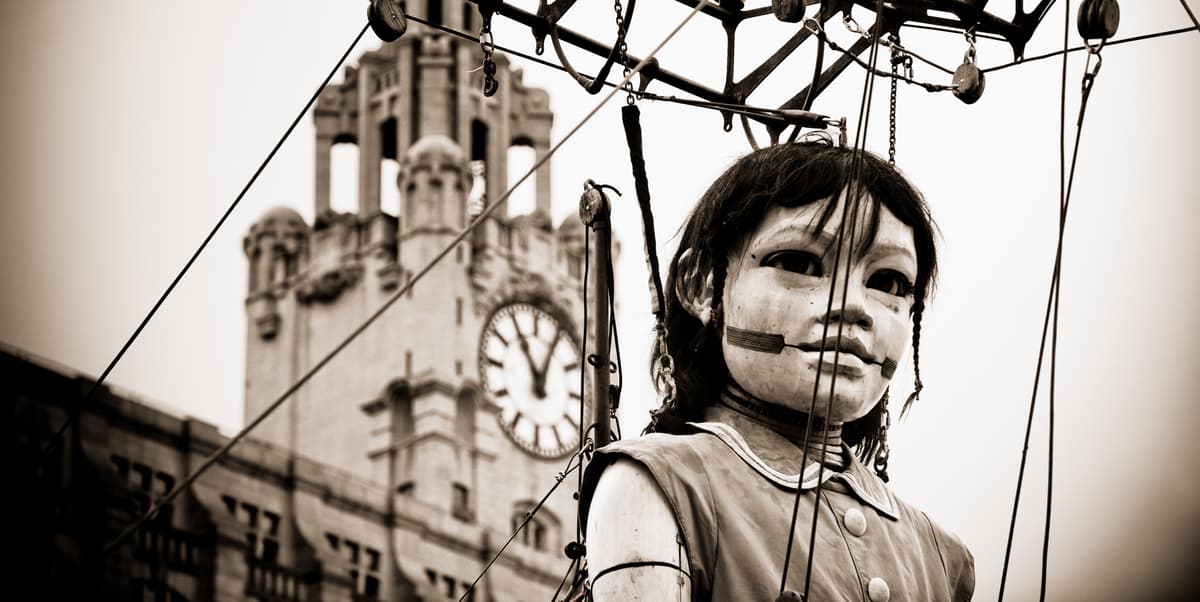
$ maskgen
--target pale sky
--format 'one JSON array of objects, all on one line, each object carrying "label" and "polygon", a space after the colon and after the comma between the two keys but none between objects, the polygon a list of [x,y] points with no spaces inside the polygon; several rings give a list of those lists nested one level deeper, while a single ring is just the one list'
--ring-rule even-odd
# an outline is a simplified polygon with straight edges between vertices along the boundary
[{"label": "pale sky", "polygon": [[[98,375],[213,225],[363,24],[366,3],[360,0],[10,1],[0,4],[4,146],[0,234],[0,342],[89,374]],[[1194,444],[1200,374],[1192,365],[1200,350],[1200,135],[1195,99],[1200,91],[1200,33],[1106,48],[1085,123],[1065,247],[1059,341],[1054,504],[1049,583],[1050,599],[1122,600],[1178,593],[1200,561],[1200,451]],[[1058,210],[1058,58],[995,72],[975,106],[901,85],[897,162],[925,193],[943,233],[941,286],[926,316],[922,345],[923,395],[908,418],[893,428],[892,488],[966,541],[976,556],[978,600],[996,596],[1054,249]],[[307,117],[109,380],[159,407],[209,420],[232,434],[242,423],[246,267],[240,238],[270,206],[289,205],[312,218],[314,133]],[[651,327],[637,214],[617,98],[553,158],[555,221],[574,213],[584,178],[613,184],[628,195],[615,206],[615,230],[622,244],[617,283],[627,380],[622,409],[625,432],[638,431],[654,401],[643,368]],[[664,257],[687,210],[719,170],[750,148],[739,130],[724,134],[717,113],[645,101],[642,105],[647,161]],[[1008,593],[1014,601],[1036,597],[1045,491],[1047,397],[1040,398]],[[715,21],[699,17],[659,55],[663,66],[713,86],[720,85],[724,43]],[[557,140],[597,102],[564,74],[515,59],[527,82],[550,91]],[[1119,38],[1190,25],[1177,0],[1125,1]],[[687,12],[674,2],[642,0],[630,36],[630,52],[646,54]],[[740,76],[792,31],[768,18],[742,26]],[[863,72],[853,65],[813,106],[819,112],[855,120]],[[784,64],[754,102],[772,107],[802,87],[811,72],[811,54],[803,52]],[[952,68],[961,62],[965,43],[953,35],[911,31],[904,44]],[[611,3],[580,2],[565,23],[599,40],[614,35]],[[882,154],[887,148],[887,81],[879,80],[866,147]],[[1029,56],[1061,47],[1063,7],[1057,5],[1030,44]],[[532,47],[529,31],[497,18],[496,42],[526,50]],[[1073,125],[1084,56],[1076,53],[1068,66],[1068,120]],[[1005,44],[982,40],[977,55],[984,66],[1012,60]],[[335,208],[353,208],[352,183],[335,182]],[[917,64],[917,78],[946,84],[949,77]],[[910,390],[912,369],[904,362],[893,389]],[[993,2],[988,9],[1007,16],[1011,2]],[[369,36],[354,55],[380,44]],[[595,64],[573,51],[585,70]],[[829,30],[847,41],[839,22]]]}]

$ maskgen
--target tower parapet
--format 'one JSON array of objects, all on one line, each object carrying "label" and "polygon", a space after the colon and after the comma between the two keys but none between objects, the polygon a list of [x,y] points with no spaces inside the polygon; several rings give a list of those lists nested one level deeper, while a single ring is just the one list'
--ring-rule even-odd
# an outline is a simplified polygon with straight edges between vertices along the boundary
[{"label": "tower parapet", "polygon": [[[343,143],[356,144],[359,149],[358,214],[364,219],[380,212],[380,187],[396,185],[380,181],[381,160],[399,160],[425,135],[441,135],[455,141],[471,161],[482,161],[486,164],[487,197],[494,199],[508,189],[507,154],[511,146],[529,146],[538,158],[549,152],[553,116],[546,91],[524,85],[521,71],[512,68],[505,55],[494,55],[500,74],[498,92],[490,98],[482,95],[482,72],[472,69],[484,60],[478,44],[463,41],[413,22],[406,36],[377,50],[365,53],[357,66],[346,67],[342,83],[329,86],[320,96],[314,111],[316,130],[316,178],[315,213],[318,217],[330,211],[330,164],[333,145]],[[536,210],[550,214],[550,170],[546,165],[536,175]],[[478,27],[476,13],[460,10],[466,4],[460,0],[448,0],[443,14],[459,16],[455,21],[470,30]]]}]

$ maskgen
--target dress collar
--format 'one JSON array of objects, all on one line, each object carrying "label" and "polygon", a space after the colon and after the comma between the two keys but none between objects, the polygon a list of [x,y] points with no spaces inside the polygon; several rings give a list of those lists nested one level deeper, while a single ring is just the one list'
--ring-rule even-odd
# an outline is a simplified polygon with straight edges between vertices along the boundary
[{"label": "dress collar", "polygon": [[[867,469],[843,443],[842,450],[849,463],[844,471],[821,470],[818,462],[813,462],[804,468],[802,483],[799,475],[784,473],[772,467],[755,454],[740,432],[730,425],[722,422],[689,423],[697,429],[716,436],[740,458],[762,476],[785,489],[794,491],[800,481],[800,487],[805,490],[817,487],[819,474],[822,482],[837,481],[844,483],[853,495],[883,515],[895,520],[900,519],[894,499],[881,480]],[[782,436],[776,435],[779,445],[796,446]]]}]

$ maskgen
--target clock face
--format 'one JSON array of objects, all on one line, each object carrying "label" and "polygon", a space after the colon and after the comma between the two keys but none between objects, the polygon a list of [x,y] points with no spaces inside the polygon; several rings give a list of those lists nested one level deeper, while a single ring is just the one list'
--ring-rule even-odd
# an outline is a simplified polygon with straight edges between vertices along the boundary
[{"label": "clock face", "polygon": [[545,458],[561,457],[577,449],[580,439],[579,415],[581,399],[580,379],[581,371],[579,350],[573,333],[549,312],[531,304],[515,303],[503,307],[493,313],[482,333],[479,354],[480,375],[483,387],[500,407],[499,422],[511,439],[525,450]]}]

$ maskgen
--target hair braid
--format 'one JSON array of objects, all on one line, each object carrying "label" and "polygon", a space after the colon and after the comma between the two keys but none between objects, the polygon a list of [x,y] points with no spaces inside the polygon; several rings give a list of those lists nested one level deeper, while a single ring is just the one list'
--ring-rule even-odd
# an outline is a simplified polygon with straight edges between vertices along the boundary
[{"label": "hair braid", "polygon": [[712,284],[711,319],[708,326],[714,329],[718,335],[717,340],[722,336],[723,312],[723,296],[728,269],[728,250],[714,244],[714,248],[709,251],[712,274]]},{"label": "hair braid", "polygon": [[[913,350],[913,362],[915,379],[913,392],[909,395],[902,407],[900,414],[902,418],[908,411],[912,403],[918,398],[923,386],[920,374],[919,350],[920,344],[921,327],[924,305],[923,300],[918,300],[914,303],[913,312],[913,336],[912,340]],[[920,294],[923,297],[924,290]]]}]

